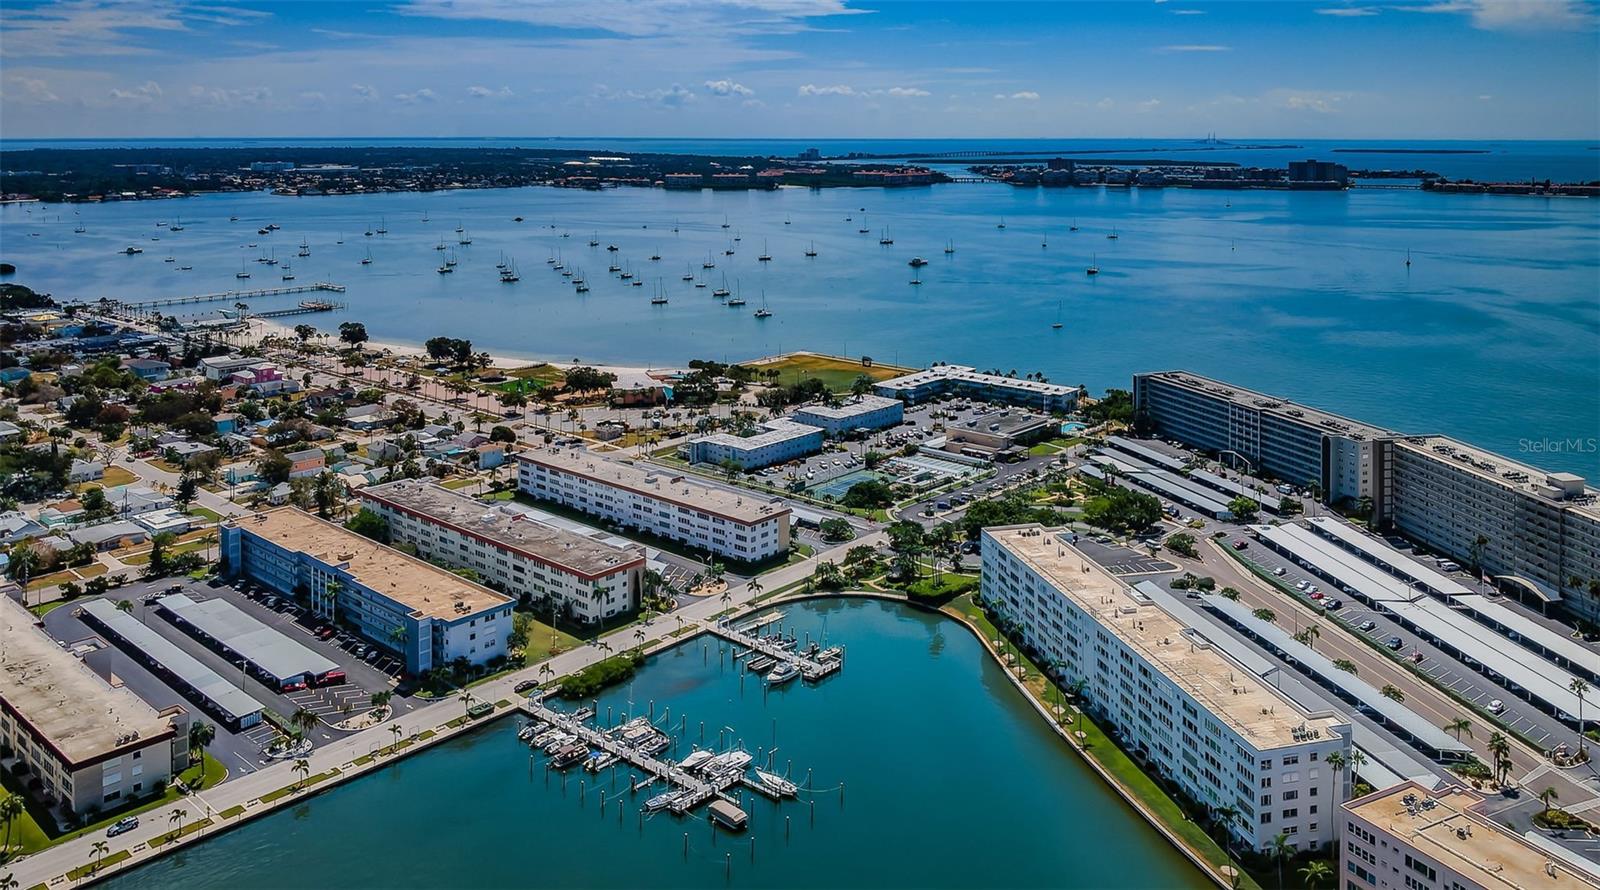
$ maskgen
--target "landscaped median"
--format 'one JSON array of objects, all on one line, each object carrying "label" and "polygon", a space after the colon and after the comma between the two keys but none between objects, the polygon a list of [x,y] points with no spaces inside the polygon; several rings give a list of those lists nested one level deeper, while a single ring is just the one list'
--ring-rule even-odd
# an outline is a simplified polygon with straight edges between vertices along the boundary
[{"label": "landscaped median", "polygon": [[339,776],[341,772],[340,768],[335,767],[326,771],[308,777],[300,781],[260,796],[259,801],[264,804],[269,804],[284,797],[294,794],[321,782]]},{"label": "landscaped median", "polygon": [[[1057,719],[1050,720],[1060,735],[1137,811],[1219,885],[1260,890],[1259,884],[1193,818],[1122,750],[1085,714],[1076,712],[1069,732]],[[1014,684],[1028,696],[1040,714],[1047,717],[1056,712],[1050,700],[1066,701],[1067,696],[1019,649],[1006,643],[1009,653],[1005,657],[995,650],[993,641],[1006,639],[968,594],[948,603],[942,611],[971,630],[1004,667]],[[1025,669],[1025,677],[1019,680],[1015,672],[1018,664]]]},{"label": "landscaped median", "polygon": [[213,824],[213,819],[205,818],[192,823],[183,825],[179,828],[153,838],[147,843],[150,848],[158,848],[206,828]]}]

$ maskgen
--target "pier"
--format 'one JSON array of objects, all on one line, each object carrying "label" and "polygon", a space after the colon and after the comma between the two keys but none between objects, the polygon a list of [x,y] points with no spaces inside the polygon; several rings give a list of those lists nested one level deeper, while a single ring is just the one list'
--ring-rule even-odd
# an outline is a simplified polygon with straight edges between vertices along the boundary
[{"label": "pier", "polygon": [[745,647],[749,652],[767,656],[781,664],[792,664],[799,669],[801,678],[809,682],[817,682],[842,669],[844,658],[844,647],[834,646],[813,653],[796,651],[799,647],[789,648],[784,641],[760,635],[762,629],[782,619],[782,613],[773,613],[737,628],[722,621],[706,625],[711,633],[734,644]]},{"label": "pier", "polygon": [[119,307],[130,310],[139,311],[160,307],[218,302],[237,302],[268,297],[317,292],[345,293],[347,287],[330,282],[318,282],[311,284],[225,292],[133,302],[114,301]]},{"label": "pier", "polygon": [[344,304],[326,300],[306,300],[299,303],[297,307],[285,309],[263,311],[250,313],[253,318],[277,318],[312,313],[335,311],[344,308]]}]

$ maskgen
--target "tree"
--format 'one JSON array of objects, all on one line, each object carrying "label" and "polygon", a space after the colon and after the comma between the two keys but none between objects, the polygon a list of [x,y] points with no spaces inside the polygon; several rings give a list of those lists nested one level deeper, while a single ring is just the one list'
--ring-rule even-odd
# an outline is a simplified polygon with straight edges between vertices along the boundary
[{"label": "tree", "polygon": [[290,717],[290,724],[307,733],[316,728],[319,722],[317,715],[306,707],[300,707]]},{"label": "tree", "polygon": [[1236,589],[1230,586],[1225,586],[1219,591],[1218,595],[1233,601],[1237,601],[1240,596],[1240,592]]},{"label": "tree", "polygon": [[500,442],[510,444],[516,442],[516,435],[514,431],[508,427],[503,425],[496,425],[490,429],[489,438],[490,442]]},{"label": "tree", "polygon": [[174,827],[170,834],[175,841],[179,831],[188,814],[188,810],[181,807],[176,807],[169,812],[168,820],[170,825]]},{"label": "tree", "polygon": [[318,333],[316,328],[309,324],[302,323],[294,326],[293,331],[295,335],[303,344],[314,338]]},{"label": "tree", "polygon": [[341,341],[359,349],[363,343],[367,342],[369,338],[364,324],[357,322],[344,322],[339,325],[339,337]]},{"label": "tree", "polygon": [[1228,505],[1228,509],[1233,515],[1235,520],[1242,523],[1253,522],[1258,516],[1260,507],[1259,502],[1253,498],[1240,496],[1232,499]]},{"label": "tree", "polygon": [[386,544],[390,542],[390,532],[388,522],[384,517],[368,508],[363,507],[350,519],[345,524],[346,528],[372,540]]},{"label": "tree", "polygon": [[1314,649],[1315,642],[1320,636],[1320,629],[1318,625],[1311,624],[1294,636],[1295,640],[1305,645],[1309,648]]},{"label": "tree", "polygon": [[31,541],[24,540],[12,548],[9,555],[10,561],[6,569],[14,579],[25,588],[29,579],[35,574],[42,562],[42,558],[37,550],[33,548]]},{"label": "tree", "polygon": [[614,373],[599,371],[592,367],[583,366],[569,369],[565,375],[565,385],[568,390],[574,393],[584,393],[610,388],[617,378]]},{"label": "tree", "polygon": [[1547,787],[1539,793],[1538,797],[1544,807],[1544,811],[1547,815],[1552,809],[1552,803],[1559,800],[1559,795],[1555,787]]},{"label": "tree", "polygon": [[1164,543],[1165,547],[1182,556],[1193,559],[1199,557],[1195,538],[1190,534],[1179,532],[1168,537]]},{"label": "tree", "polygon": [[1160,501],[1157,497],[1116,486],[1106,486],[1084,503],[1083,519],[1090,524],[1119,533],[1138,531],[1159,521],[1162,514]]},{"label": "tree", "polygon": [[1264,607],[1255,609],[1251,614],[1256,618],[1262,621],[1269,623],[1275,622],[1275,613],[1270,609]]},{"label": "tree", "polygon": [[892,490],[889,484],[880,480],[870,479],[854,483],[839,500],[843,506],[859,509],[869,509],[887,507],[894,502]]},{"label": "tree", "polygon": [[1353,674],[1357,673],[1357,667],[1351,660],[1341,658],[1332,661],[1332,666],[1339,670]]},{"label": "tree", "polygon": [[724,475],[727,480],[731,482],[737,475],[743,471],[743,466],[739,461],[732,458],[725,458],[717,462],[717,465]]},{"label": "tree", "polygon": [[851,385],[851,392],[853,395],[860,396],[868,394],[872,392],[874,385],[873,381],[867,374],[862,374],[857,376]]},{"label": "tree", "polygon": [[98,871],[102,864],[104,855],[109,852],[109,844],[103,840],[97,840],[92,844],[91,849],[95,859],[94,867],[93,871]]},{"label": "tree", "polygon": [[174,501],[179,505],[182,511],[186,512],[190,504],[195,499],[198,489],[198,484],[196,478],[186,473],[180,477],[176,492],[173,496]]},{"label": "tree", "polygon": [[159,578],[165,575],[167,571],[167,560],[166,551],[176,540],[176,535],[170,532],[163,532],[151,537],[152,544],[145,572],[145,578]]},{"label": "tree", "polygon": [[1459,741],[1464,733],[1468,737],[1472,737],[1472,725],[1471,721],[1463,717],[1459,717],[1441,726],[1443,730],[1454,734]]},{"label": "tree", "polygon": [[[191,764],[198,760],[203,763],[206,748],[216,739],[216,727],[201,720],[197,720],[189,726],[189,759]],[[202,781],[204,773],[202,769]],[[195,756],[197,751],[199,756]]]},{"label": "tree", "polygon": [[1297,515],[1303,512],[1303,507],[1302,502],[1298,499],[1293,497],[1285,496],[1280,499],[1278,507],[1279,513],[1286,517]]},{"label": "tree", "polygon": [[1294,846],[1289,843],[1288,835],[1284,833],[1279,833],[1272,838],[1271,845],[1271,857],[1277,861],[1278,883],[1280,890],[1283,888],[1282,868],[1284,863],[1294,851]]},{"label": "tree", "polygon": [[1492,766],[1496,783],[1503,785],[1509,768],[1511,764],[1509,757],[1511,746],[1508,738],[1499,731],[1494,731],[1486,744],[1487,749],[1493,760]]},{"label": "tree", "polygon": [[1342,771],[1347,764],[1347,760],[1342,751],[1332,751],[1327,754],[1325,761],[1331,770],[1336,774]]},{"label": "tree", "polygon": [[310,774],[310,765],[308,760],[304,758],[300,758],[293,761],[292,770],[300,777],[295,787],[299,788],[303,786]]},{"label": "tree", "polygon": [[0,799],[0,820],[4,820],[5,828],[5,846],[0,848],[0,855],[9,850],[14,821],[25,812],[25,805],[21,796],[9,794]]},{"label": "tree", "polygon": [[1583,711],[1585,694],[1589,688],[1587,682],[1581,678],[1574,678],[1569,685],[1569,689],[1578,697],[1579,759],[1586,757],[1584,727],[1584,718]]},{"label": "tree", "polygon": [[837,543],[851,540],[854,536],[854,532],[849,522],[841,518],[831,518],[822,520],[819,524],[819,532],[824,541]]},{"label": "tree", "polygon": [[389,707],[393,692],[389,690],[372,693],[369,700],[374,709],[386,712]]},{"label": "tree", "polygon": [[1380,691],[1382,695],[1397,702],[1403,703],[1406,697],[1404,692],[1398,687],[1392,684],[1385,684]]},{"label": "tree", "polygon": [[270,485],[274,485],[287,481],[294,464],[282,452],[275,449],[267,449],[257,463],[257,471],[262,481]]},{"label": "tree", "polygon": [[1309,862],[1299,870],[1305,886],[1309,890],[1313,890],[1329,878],[1332,872],[1326,860],[1317,859]]}]

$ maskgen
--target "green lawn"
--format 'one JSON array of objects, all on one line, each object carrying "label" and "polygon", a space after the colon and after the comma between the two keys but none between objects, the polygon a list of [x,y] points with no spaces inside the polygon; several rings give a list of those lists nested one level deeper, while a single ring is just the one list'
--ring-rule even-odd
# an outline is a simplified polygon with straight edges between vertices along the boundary
[{"label": "green lawn", "polygon": [[968,593],[977,589],[979,581],[978,576],[956,573],[942,573],[937,575],[921,578],[906,586],[907,592],[914,597],[937,600]]},{"label": "green lawn", "polygon": [[195,505],[191,505],[186,512],[190,515],[202,518],[209,522],[213,523],[220,522],[223,518],[219,513],[204,507]]},{"label": "green lawn", "polygon": [[[125,816],[145,813],[171,803],[180,797],[175,787],[169,787],[161,797],[137,804],[103,812],[97,821],[53,838],[48,835],[37,819],[36,804],[27,798],[28,808],[11,826],[13,847],[25,853],[36,852],[60,842],[102,832],[112,823]],[[180,778],[192,786],[204,776],[203,787],[209,788],[225,779],[228,773],[224,765],[207,753],[203,762],[180,772]],[[8,772],[5,777],[7,787],[0,791],[0,800],[12,794],[11,778]]]},{"label": "green lawn", "polygon": [[188,835],[201,830],[212,824],[212,819],[205,818],[190,823],[182,824],[180,828],[164,833],[153,838],[147,843],[150,847],[155,848],[180,839]]},{"label": "green lawn", "polygon": [[308,788],[316,784],[338,776],[341,772],[336,767],[325,772],[310,776],[304,780],[276,790],[263,795],[259,798],[262,803],[270,803],[294,793],[303,788]]},{"label": "green lawn", "polygon": [[907,369],[883,365],[864,367],[857,361],[816,355],[794,355],[756,366],[758,371],[779,370],[778,383],[788,386],[807,379],[820,378],[830,390],[837,392],[849,391],[855,380],[864,374],[874,381],[886,380],[906,373]]},{"label": "green lawn", "polygon": [[72,869],[67,874],[67,878],[71,881],[78,881],[93,874],[102,868],[113,866],[131,857],[131,852],[127,850],[120,850],[115,853],[98,859]]},{"label": "green lawn", "polygon": [[69,601],[63,599],[35,605],[29,607],[29,611],[37,616],[42,617],[57,608],[68,604]]},{"label": "green lawn", "polygon": [[1051,456],[1073,446],[1081,444],[1087,440],[1082,437],[1076,437],[1062,438],[1058,437],[1053,439],[1035,444],[1028,449],[1030,454],[1036,456]]}]

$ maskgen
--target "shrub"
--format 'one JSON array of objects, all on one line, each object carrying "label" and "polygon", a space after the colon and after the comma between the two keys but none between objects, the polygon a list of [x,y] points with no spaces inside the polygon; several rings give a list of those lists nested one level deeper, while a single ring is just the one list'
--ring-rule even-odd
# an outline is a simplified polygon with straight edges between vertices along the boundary
[{"label": "shrub", "polygon": [[560,697],[571,700],[589,698],[607,687],[629,679],[643,663],[643,656],[633,653],[623,653],[603,660],[587,667],[561,681],[556,691]]}]

